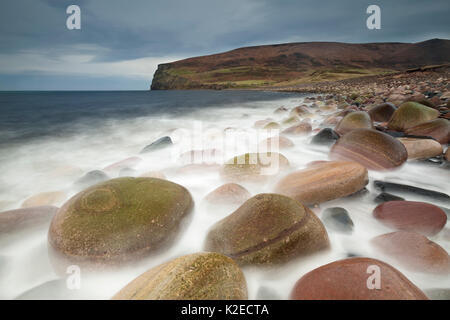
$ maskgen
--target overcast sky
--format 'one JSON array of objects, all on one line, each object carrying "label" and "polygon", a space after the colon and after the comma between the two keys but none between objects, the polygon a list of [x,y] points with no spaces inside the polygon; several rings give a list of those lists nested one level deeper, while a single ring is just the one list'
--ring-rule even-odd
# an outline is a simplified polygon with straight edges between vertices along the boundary
[{"label": "overcast sky", "polygon": [[[432,38],[450,38],[450,0],[396,0],[376,1],[352,0],[147,0],[0,0],[0,90],[144,90],[148,89],[157,64],[194,56],[216,53],[250,45],[312,41],[333,41],[359,43],[376,42],[418,42]],[[66,26],[66,7],[76,3],[81,9],[81,30],[68,30]],[[368,30],[366,26],[366,9],[372,3],[381,7],[381,30]]]}]

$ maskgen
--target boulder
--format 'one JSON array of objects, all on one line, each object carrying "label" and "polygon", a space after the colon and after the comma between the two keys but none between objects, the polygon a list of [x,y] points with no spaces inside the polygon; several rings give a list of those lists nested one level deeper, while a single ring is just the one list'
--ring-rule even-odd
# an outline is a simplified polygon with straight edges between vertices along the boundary
[{"label": "boulder", "polygon": [[48,226],[52,218],[58,210],[58,208],[54,206],[40,206],[36,207],[30,207],[0,212],[0,233],[5,234],[16,232],[24,230]]},{"label": "boulder", "polygon": [[27,199],[22,203],[21,207],[23,208],[54,205],[58,204],[66,199],[66,193],[61,191],[53,191],[49,192],[43,192],[32,196]]},{"label": "boulder", "polygon": [[282,131],[283,134],[294,135],[305,135],[311,132],[312,131],[312,127],[310,123],[304,121],[300,123],[292,126]]},{"label": "boulder", "polygon": [[153,178],[135,178],[125,177],[110,180],[96,185],[82,191],[67,201],[54,217],[51,223],[48,236],[51,251],[55,257],[75,263],[83,263],[97,265],[117,264],[132,261],[145,255],[171,240],[178,230],[182,218],[187,215],[193,205],[191,194],[183,187],[170,181]]},{"label": "boulder", "polygon": [[321,216],[322,221],[328,230],[332,230],[340,233],[351,234],[353,231],[354,224],[348,213],[346,209],[338,207],[332,207],[324,210]]},{"label": "boulder", "polygon": [[320,131],[312,138],[311,143],[315,144],[324,145],[330,145],[334,143],[335,143],[335,141],[339,139],[339,136],[333,129],[329,128],[325,128]]},{"label": "boulder", "polygon": [[[400,272],[391,266],[379,260],[361,257],[356,257],[333,262],[320,267],[306,274],[297,281],[290,295],[290,299],[299,300],[427,300],[426,295]],[[380,279],[378,288],[376,278],[378,270]]]},{"label": "boulder", "polygon": [[234,212],[214,225],[210,230],[206,239],[205,250],[223,253],[241,264],[272,264],[284,262],[295,257],[315,252],[328,247],[329,243],[327,232],[321,222],[312,211],[300,203],[288,197],[277,194],[258,194],[248,200]]},{"label": "boulder", "polygon": [[439,111],[436,110],[416,102],[405,102],[395,111],[390,120],[388,124],[388,129],[399,131],[403,131],[409,128],[429,121],[435,119],[439,116]]},{"label": "boulder", "polygon": [[228,205],[242,204],[251,197],[251,195],[248,190],[238,184],[234,183],[228,183],[219,187],[212,191],[208,195],[204,196],[206,201],[213,204]]},{"label": "boulder", "polygon": [[143,148],[140,153],[146,153],[162,149],[172,145],[173,143],[170,137],[169,136],[165,136],[160,138]]},{"label": "boulder", "polygon": [[442,155],[443,149],[440,143],[432,139],[406,138],[397,138],[405,147],[407,151],[409,160],[418,159],[424,159]]},{"label": "boulder", "polygon": [[426,236],[431,236],[437,234],[445,225],[447,221],[447,217],[444,211],[440,208],[434,205],[428,203],[412,201],[388,201],[377,206],[373,211],[373,216],[383,224],[396,230],[401,230],[417,232]]},{"label": "boulder", "polygon": [[348,114],[338,123],[334,130],[340,135],[343,135],[355,129],[364,128],[371,129],[373,128],[372,121],[368,113],[363,111],[357,111]]},{"label": "boulder", "polygon": [[294,199],[307,205],[315,204],[331,200],[350,195],[364,188],[368,181],[368,174],[367,169],[355,162],[331,161],[333,162],[324,161],[309,165],[306,169],[294,172],[280,180],[275,188],[275,192],[294,198]]},{"label": "boulder", "polygon": [[368,112],[373,121],[382,122],[388,122],[397,108],[394,104],[387,102],[375,106],[371,108]]},{"label": "boulder", "polygon": [[334,160],[346,160],[358,162],[367,168],[373,170],[386,170],[395,168],[401,166],[407,159],[408,155],[406,149],[402,143],[394,138],[384,133],[375,130],[367,129],[355,129],[341,137],[332,147],[330,151],[330,158]]},{"label": "boulder", "polygon": [[450,143],[450,120],[440,118],[411,127],[405,130],[406,133],[410,135],[423,136],[431,137],[435,139],[442,144],[446,144]]},{"label": "boulder", "polygon": [[419,233],[404,231],[396,231],[396,232],[380,235],[371,240],[371,244],[382,253],[403,267],[412,271],[428,273],[435,273],[442,274],[450,272],[450,258],[446,250],[434,242]]},{"label": "boulder", "polygon": [[247,299],[247,287],[244,275],[236,263],[231,259],[219,253],[196,253],[180,257],[153,268],[144,273],[132,281],[117,293],[113,298],[115,300],[243,300]]}]

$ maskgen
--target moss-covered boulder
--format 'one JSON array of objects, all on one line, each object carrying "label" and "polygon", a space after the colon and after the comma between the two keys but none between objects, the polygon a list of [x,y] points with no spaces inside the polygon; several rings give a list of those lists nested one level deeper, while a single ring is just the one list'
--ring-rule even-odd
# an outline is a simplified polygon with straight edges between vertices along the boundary
[{"label": "moss-covered boulder", "polygon": [[261,181],[270,176],[277,174],[283,169],[289,166],[289,160],[281,154],[274,152],[268,152],[264,153],[247,153],[233,158],[227,161],[223,166],[221,171],[221,175],[225,180],[238,182],[241,181],[247,181],[254,182]]},{"label": "moss-covered boulder", "polygon": [[232,258],[240,264],[270,264],[283,262],[295,257],[314,252],[329,247],[328,236],[324,226],[312,211],[293,199],[279,194],[260,194],[251,198],[230,215],[214,225],[209,232],[204,246],[207,251],[213,251],[222,253]]},{"label": "moss-covered boulder", "polygon": [[361,128],[365,128],[369,129],[373,128],[372,121],[368,113],[363,111],[355,111],[357,112],[352,112],[346,115],[337,125],[334,130],[341,135],[342,135],[355,129]]},{"label": "moss-covered boulder", "polygon": [[237,264],[230,258],[218,253],[198,253],[183,256],[151,269],[141,275],[131,282],[115,295],[112,299],[121,300],[242,300],[247,299],[247,288],[244,276]]},{"label": "moss-covered boulder", "polygon": [[439,116],[439,111],[436,110],[416,102],[405,102],[394,112],[388,124],[388,129],[399,131],[403,131],[409,128],[434,119]]},{"label": "moss-covered boulder", "polygon": [[176,232],[182,219],[191,209],[193,202],[190,193],[183,187],[170,181],[153,178],[137,178],[125,177],[109,180],[91,187],[77,194],[65,203],[54,217],[50,227],[48,237],[51,250],[58,257],[66,258],[72,262],[84,262],[96,264],[121,263],[140,257],[168,242]]}]

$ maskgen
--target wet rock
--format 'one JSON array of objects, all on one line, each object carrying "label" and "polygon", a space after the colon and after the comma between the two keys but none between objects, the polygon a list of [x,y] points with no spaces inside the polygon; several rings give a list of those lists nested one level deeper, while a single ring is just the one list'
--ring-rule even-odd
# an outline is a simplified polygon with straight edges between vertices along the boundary
[{"label": "wet rock", "polygon": [[74,183],[78,187],[84,188],[107,180],[110,178],[107,174],[100,170],[94,170],[88,172]]},{"label": "wet rock", "polygon": [[396,109],[397,109],[395,105],[391,103],[387,102],[375,106],[368,111],[369,114],[373,121],[381,122],[385,122],[389,121]]},{"label": "wet rock", "polygon": [[254,127],[257,128],[262,128],[269,123],[273,121],[272,119],[268,118],[269,119],[259,120],[254,123]]},{"label": "wet rock", "polygon": [[[427,300],[425,294],[401,273],[390,265],[378,260],[358,257],[336,261],[318,268],[308,273],[298,280],[290,294],[290,299],[299,300]],[[375,273],[378,267],[381,279],[380,283],[380,289],[369,289],[368,284],[376,286],[376,280],[371,281],[368,278]]]},{"label": "wet rock", "polygon": [[435,139],[442,144],[446,144],[450,143],[450,121],[446,119],[442,119],[440,118],[408,128],[405,132],[410,135],[414,135],[431,137]]},{"label": "wet rock", "polygon": [[408,155],[408,159],[412,160],[413,159],[424,159],[429,158],[443,154],[443,149],[440,143],[432,139],[403,138],[397,139],[404,145],[407,151]]},{"label": "wet rock", "polygon": [[334,129],[338,134],[343,135],[355,129],[364,128],[369,129],[373,129],[372,121],[368,113],[361,111],[357,111],[348,114],[342,119]]},{"label": "wet rock", "polygon": [[285,125],[293,125],[299,123],[301,121],[298,116],[292,116],[290,117],[289,117],[282,121],[282,124]]},{"label": "wet rock", "polygon": [[298,124],[297,124],[286,129],[282,131],[283,134],[294,135],[304,135],[309,133],[312,131],[312,127],[310,123],[306,122],[302,122]]},{"label": "wet rock", "polygon": [[391,259],[405,268],[414,271],[429,273],[450,273],[450,258],[447,252],[440,246],[434,242],[429,240],[424,236],[418,233],[403,231],[398,231],[391,233],[381,235],[372,239],[371,244],[381,252]]},{"label": "wet rock", "polygon": [[316,144],[326,145],[330,145],[334,143],[338,138],[339,140],[339,136],[333,129],[329,128],[324,128],[312,138],[311,143]]},{"label": "wet rock", "polygon": [[145,153],[154,151],[162,149],[172,145],[173,144],[171,139],[169,136],[165,136],[160,138],[143,148],[140,153]]},{"label": "wet rock", "polygon": [[276,114],[280,113],[284,113],[288,111],[288,108],[284,107],[285,106],[281,106],[277,108],[274,112]]},{"label": "wet rock", "polygon": [[30,289],[15,298],[15,300],[76,300],[83,299],[83,297],[79,290],[72,290],[68,289],[67,283],[67,279],[58,279],[56,280],[51,280]]},{"label": "wet rock", "polygon": [[311,253],[329,247],[327,232],[319,219],[309,209],[293,199],[277,194],[259,194],[248,200],[240,207],[230,215],[214,225],[209,232],[206,239],[205,250],[223,253],[241,264],[270,264],[284,262],[292,258]]},{"label": "wet rock", "polygon": [[243,300],[247,299],[247,286],[243,273],[235,262],[231,259],[223,255],[216,253],[197,253],[183,256],[175,259],[151,269],[141,275],[132,281],[116,294],[113,298],[115,300]]},{"label": "wet rock", "polygon": [[368,182],[368,174],[367,169],[355,162],[349,162],[333,161],[331,162],[325,161],[310,165],[305,169],[292,173],[280,180],[275,188],[275,192],[291,197],[307,205],[319,203],[343,197],[354,193],[362,189]]},{"label": "wet rock", "polygon": [[383,192],[381,193],[373,200],[377,203],[381,203],[389,201],[400,201],[405,200],[404,198],[393,195],[393,194]]},{"label": "wet rock", "polygon": [[229,181],[246,181],[255,182],[264,180],[270,176],[278,173],[289,166],[289,162],[285,156],[275,152],[268,152],[266,153],[247,153],[233,158],[227,161],[222,167],[221,174],[223,178]]},{"label": "wet rock", "polygon": [[447,216],[443,210],[436,206],[428,203],[412,201],[389,201],[378,205],[373,211],[373,216],[382,223],[396,230],[414,231],[427,236],[435,235],[444,227],[447,221]]},{"label": "wet rock", "polygon": [[294,143],[289,138],[282,136],[273,136],[275,137],[268,138],[262,141],[259,145],[259,150],[263,152],[268,151],[275,151],[278,149],[288,149],[294,147]]},{"label": "wet rock", "polygon": [[48,206],[58,204],[66,199],[66,195],[65,192],[59,191],[53,191],[49,192],[44,192],[34,195],[27,199],[22,203],[21,207],[24,208],[43,206]]},{"label": "wet rock", "polygon": [[290,113],[290,116],[299,116],[303,117],[311,115],[311,109],[310,109],[305,105],[301,105],[303,106],[298,106],[292,109]]},{"label": "wet rock", "polygon": [[334,160],[346,160],[358,162],[367,168],[373,170],[383,170],[392,169],[401,166],[407,159],[407,153],[406,149],[401,142],[390,136],[381,132],[369,129],[356,129],[342,136],[332,147],[330,151],[330,158]]},{"label": "wet rock", "polygon": [[177,231],[181,220],[190,210],[193,205],[192,199],[189,193],[184,187],[168,181],[152,178],[131,178],[126,177],[109,180],[96,185],[82,191],[67,201],[54,217],[51,223],[48,235],[51,251],[57,259],[68,260],[72,263],[84,263],[95,266],[132,261],[145,255],[171,240]]},{"label": "wet rock", "polygon": [[447,149],[445,153],[445,157],[444,155],[445,159],[445,160],[450,161],[450,147],[448,148]]},{"label": "wet rock", "polygon": [[327,229],[336,231],[342,233],[347,233],[349,234],[353,232],[354,225],[352,220],[349,215],[347,210],[343,208],[337,207],[331,207],[333,208],[328,208],[323,211],[322,216],[322,220]]},{"label": "wet rock", "polygon": [[5,234],[16,232],[29,229],[40,228],[47,226],[50,222],[52,218],[58,210],[58,208],[54,206],[40,206],[36,207],[31,207],[12,210],[6,211],[0,213],[0,233]]},{"label": "wet rock", "polygon": [[379,190],[387,192],[403,193],[422,196],[447,203],[450,203],[450,196],[444,193],[412,186],[384,181],[376,180],[374,182],[374,187]]},{"label": "wet rock", "polygon": [[234,205],[238,204],[239,205],[243,203],[251,197],[251,195],[248,190],[238,184],[234,183],[227,183],[217,188],[209,193],[205,198],[207,202],[215,204],[228,205]]},{"label": "wet rock", "polygon": [[434,289],[429,289],[425,290],[425,293],[429,299],[434,300],[450,300],[450,288],[432,288]]},{"label": "wet rock", "polygon": [[388,129],[399,131],[403,131],[414,126],[424,123],[437,118],[439,116],[439,112],[436,110],[428,107],[416,102],[405,102],[395,111],[390,120],[388,124]]}]

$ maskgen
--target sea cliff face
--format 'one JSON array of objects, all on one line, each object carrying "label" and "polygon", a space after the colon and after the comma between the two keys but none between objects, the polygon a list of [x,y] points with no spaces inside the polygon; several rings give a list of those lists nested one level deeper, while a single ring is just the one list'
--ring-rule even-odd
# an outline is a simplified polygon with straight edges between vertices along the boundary
[{"label": "sea cliff face", "polygon": [[212,55],[191,58],[159,65],[151,85],[151,90],[194,89],[217,89],[236,88],[240,89],[257,88],[270,88],[283,87],[311,83],[342,80],[364,76],[370,76],[387,74],[423,66],[445,64],[450,62],[450,40],[438,39],[434,39],[416,43],[381,43],[355,44],[331,42],[312,42],[269,45],[241,48],[226,52]]}]

